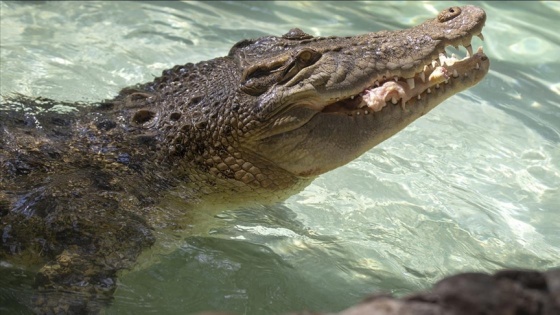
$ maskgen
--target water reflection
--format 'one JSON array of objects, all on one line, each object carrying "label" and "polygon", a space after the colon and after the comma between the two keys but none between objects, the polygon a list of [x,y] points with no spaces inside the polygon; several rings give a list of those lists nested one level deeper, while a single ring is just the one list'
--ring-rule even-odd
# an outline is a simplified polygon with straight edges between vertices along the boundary
[{"label": "water reflection", "polygon": [[[465,270],[493,270],[504,267],[550,268],[560,265],[560,220],[560,114],[557,49],[560,38],[555,32],[559,10],[557,3],[516,3],[480,2],[489,15],[483,45],[491,60],[491,71],[482,84],[454,98],[402,132],[350,164],[318,178],[309,188],[280,205],[256,207],[220,213],[195,233],[178,242],[176,252],[155,257],[153,264],[124,274],[109,314],[137,314],[154,313],[181,314],[211,309],[250,314],[277,313],[299,309],[338,311],[372,292],[387,291],[400,294],[427,287],[442,276]],[[122,87],[147,81],[175,64],[200,61],[225,54],[237,40],[271,34],[280,35],[296,25],[314,35],[344,35],[407,27],[432,17],[440,8],[457,3],[421,2],[232,2],[95,2],[35,3],[1,2],[1,94],[14,92],[66,100],[97,100],[111,97]],[[23,313],[18,303],[30,294],[31,274],[11,268],[0,268],[0,312]]]}]

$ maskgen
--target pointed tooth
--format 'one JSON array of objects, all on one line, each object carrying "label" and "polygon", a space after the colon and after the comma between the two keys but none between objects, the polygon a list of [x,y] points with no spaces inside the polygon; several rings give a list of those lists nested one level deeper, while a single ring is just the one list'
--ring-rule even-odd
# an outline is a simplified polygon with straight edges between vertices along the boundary
[{"label": "pointed tooth", "polygon": [[478,37],[483,41],[484,41],[484,37],[482,33],[478,34],[477,37]]},{"label": "pointed tooth", "polygon": [[410,89],[414,89],[415,85],[415,83],[414,78],[410,78],[408,79],[407,80],[407,84],[408,84]]},{"label": "pointed tooth", "polygon": [[476,70],[480,69],[480,67],[479,63],[476,63],[475,68]]},{"label": "pointed tooth", "polygon": [[397,82],[398,82],[398,77],[396,76],[394,76],[394,81]]},{"label": "pointed tooth", "polygon": [[380,84],[378,80],[377,79],[374,83],[375,86],[380,86]]},{"label": "pointed tooth", "polygon": [[417,96],[418,101],[419,100],[421,100],[421,96],[419,93]]},{"label": "pointed tooth", "polygon": [[433,60],[431,64],[433,68],[437,68],[435,67],[439,66],[438,61],[434,60]]},{"label": "pointed tooth", "polygon": [[456,69],[453,69],[453,70],[452,74],[454,78],[458,77],[459,76],[458,73]]},{"label": "pointed tooth", "polygon": [[425,83],[425,73],[424,72],[420,72],[419,76],[423,83],[424,81]]},{"label": "pointed tooth", "polygon": [[449,79],[447,79],[443,82],[446,84],[448,84],[449,83]]},{"label": "pointed tooth", "polygon": [[406,106],[405,101],[404,99],[403,99],[401,99],[401,107],[404,111],[405,109],[405,104]]},{"label": "pointed tooth", "polygon": [[429,70],[429,65],[425,65],[423,69],[423,72],[425,72]]},{"label": "pointed tooth", "polygon": [[426,94],[431,94],[431,89],[429,88],[427,88],[426,92],[428,93]]},{"label": "pointed tooth", "polygon": [[393,104],[397,104],[397,100],[396,97],[392,97],[391,101]]},{"label": "pointed tooth", "polygon": [[359,110],[357,113],[356,111],[356,115],[359,116],[360,114]]},{"label": "pointed tooth", "polygon": [[439,56],[439,60],[441,65],[445,65],[445,63],[446,59],[447,59],[445,54],[444,53],[440,53]]},{"label": "pointed tooth", "polygon": [[366,109],[364,112],[365,115],[368,115],[369,113],[368,109],[367,111]]},{"label": "pointed tooth", "polygon": [[353,95],[349,98],[352,100],[353,100],[355,96]]},{"label": "pointed tooth", "polygon": [[473,55],[473,50],[471,45],[466,46],[465,47],[467,50],[467,57],[469,57]]},{"label": "pointed tooth", "polygon": [[435,88],[437,89],[441,88],[440,87],[439,83],[435,85]]},{"label": "pointed tooth", "polygon": [[483,47],[481,46],[479,46],[477,50],[477,53],[483,53]]}]

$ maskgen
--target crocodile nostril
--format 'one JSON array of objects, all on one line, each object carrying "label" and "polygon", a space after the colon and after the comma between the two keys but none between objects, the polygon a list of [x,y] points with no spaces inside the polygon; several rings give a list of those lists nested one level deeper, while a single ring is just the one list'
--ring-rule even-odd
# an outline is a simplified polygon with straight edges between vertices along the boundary
[{"label": "crocodile nostril", "polygon": [[437,18],[439,22],[445,22],[450,20],[454,18],[460,14],[462,12],[461,11],[460,7],[451,7],[447,9],[440,12]]}]

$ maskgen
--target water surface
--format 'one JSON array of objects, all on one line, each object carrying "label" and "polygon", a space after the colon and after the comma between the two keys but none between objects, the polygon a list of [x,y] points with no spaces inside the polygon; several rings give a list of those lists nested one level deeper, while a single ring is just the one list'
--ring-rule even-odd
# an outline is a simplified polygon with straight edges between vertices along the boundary
[{"label": "water surface", "polygon": [[[560,6],[557,2],[474,2],[488,13],[484,44],[475,38],[473,46],[483,45],[491,61],[491,71],[481,84],[451,99],[397,135],[347,165],[318,178],[307,189],[279,205],[254,207],[224,212],[194,227],[191,236],[177,240],[177,250],[154,257],[152,263],[124,274],[108,314],[182,314],[208,310],[227,310],[241,314],[272,314],[301,309],[340,311],[370,293],[383,291],[401,295],[428,287],[444,276],[463,271],[492,271],[502,268],[527,268],[546,269],[560,266],[560,60],[558,56],[560,41],[557,28]],[[0,94],[17,93],[69,101],[93,101],[113,97],[122,87],[148,81],[171,66],[223,56],[237,40],[272,34],[280,35],[296,26],[313,35],[350,35],[384,29],[404,29],[432,17],[442,9],[460,2],[180,2],[0,2]],[[17,303],[29,294],[31,273],[0,266],[0,313],[25,313]]]}]

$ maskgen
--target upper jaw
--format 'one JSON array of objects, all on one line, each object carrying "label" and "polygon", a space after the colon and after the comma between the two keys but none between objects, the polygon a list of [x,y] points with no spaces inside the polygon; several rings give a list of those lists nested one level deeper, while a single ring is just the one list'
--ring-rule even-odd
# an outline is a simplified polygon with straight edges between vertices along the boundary
[{"label": "upper jaw", "polygon": [[[473,85],[480,81],[487,71],[488,60],[480,46],[475,54],[471,44],[472,38],[476,36],[483,40],[482,30],[486,17],[483,10],[470,6],[460,8],[450,8],[443,11],[440,15],[451,9],[462,10],[464,14],[472,14],[470,25],[463,21],[448,20],[443,23],[452,23],[459,24],[459,29],[447,37],[443,36],[445,25],[438,31],[426,26],[437,22],[438,17],[406,31],[395,31],[400,38],[413,38],[412,42],[419,41],[425,41],[425,46],[415,50],[411,49],[402,54],[400,60],[393,57],[382,61],[374,59],[369,63],[357,61],[356,66],[365,67],[370,74],[362,75],[361,79],[356,79],[356,83],[349,87],[324,89],[307,105],[319,111],[326,112],[338,112],[341,106],[351,109],[366,107],[364,113],[380,111],[389,102],[394,104],[399,103],[403,109],[410,100],[443,84],[447,84],[451,80],[461,75],[468,76],[471,72],[477,81],[460,89],[456,88],[456,92]],[[462,46],[466,51],[466,57],[461,59],[454,55],[446,53],[446,48],[453,47],[457,49]],[[423,57],[413,60],[406,55],[417,55],[424,50]],[[391,41],[391,36],[386,36],[385,40],[377,42]],[[392,50],[388,49],[387,55],[391,55]],[[480,70],[483,62],[486,68]],[[380,49],[375,47],[367,49],[373,50]]]}]

